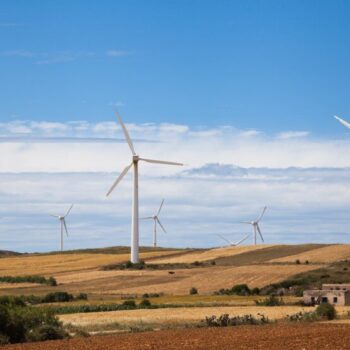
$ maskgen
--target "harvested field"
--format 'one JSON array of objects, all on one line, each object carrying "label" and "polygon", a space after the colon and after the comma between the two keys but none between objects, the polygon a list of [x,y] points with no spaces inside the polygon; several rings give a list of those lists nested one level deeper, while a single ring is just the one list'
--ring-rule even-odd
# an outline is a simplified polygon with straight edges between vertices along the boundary
[{"label": "harvested field", "polygon": [[[96,269],[108,264],[125,262],[129,260],[129,254],[94,254],[96,253],[86,254],[81,253],[77,254],[71,253],[67,254],[63,253],[61,254],[35,255],[29,255],[25,256],[4,258],[0,259],[0,276],[9,275],[13,276],[24,275],[31,275],[38,274],[46,276],[55,275],[68,272]],[[141,253],[141,259],[147,260],[153,257],[158,257],[170,254],[174,254],[174,251],[156,251],[154,252]]]},{"label": "harvested field", "polygon": [[[289,306],[278,306],[274,307],[258,306],[221,306],[219,307],[187,307],[155,309],[144,309],[119,311],[73,314],[61,315],[60,318],[65,324],[70,323],[77,326],[86,327],[99,327],[113,323],[115,323],[132,326],[143,324],[148,324],[159,327],[170,326],[178,326],[186,324],[197,323],[206,318],[206,316],[228,314],[231,316],[241,316],[249,314],[256,316],[263,314],[271,320],[284,319],[287,315],[294,314],[301,311],[314,311],[313,307]],[[350,306],[341,306],[336,308],[338,315],[346,315],[350,308]]]},{"label": "harvested field", "polygon": [[[217,266],[203,268],[187,269],[177,269],[174,274],[169,274],[167,270],[147,270],[79,271],[55,275],[55,277],[60,284],[59,289],[65,291],[75,294],[82,292],[98,295],[144,294],[145,293],[164,293],[174,295],[183,295],[188,294],[190,287],[196,287],[201,294],[208,294],[223,288],[231,288],[234,284],[246,283],[251,287],[262,287],[268,284],[279,282],[295,274],[308,271],[319,268],[319,265],[255,265],[237,267],[225,266],[221,267]],[[38,294],[44,294],[56,287],[38,286],[37,287],[16,289],[12,288],[1,289],[0,294]]]},{"label": "harvested field", "polygon": [[324,324],[314,323],[312,324],[283,324],[260,326],[243,326],[231,328],[185,329],[166,330],[155,332],[132,333],[104,336],[96,336],[88,338],[77,338],[69,340],[51,341],[40,343],[31,343],[3,346],[7,350],[58,350],[63,349],[78,350],[82,349],[89,350],[129,350],[160,350],[216,350],[229,349],[246,350],[250,349],[261,350],[302,350],[324,350],[328,349],[341,350],[349,350],[350,338],[350,325]]},{"label": "harvested field", "polygon": [[202,262],[215,259],[221,257],[232,256],[273,246],[274,245],[251,245],[249,246],[241,246],[220,248],[212,249],[201,252],[191,252],[177,256],[166,258],[154,259],[150,259],[150,262],[157,264],[183,263],[192,263],[196,261]]},{"label": "harvested field", "polygon": [[336,261],[350,259],[350,245],[342,245],[333,245],[315,249],[306,252],[285,257],[271,260],[270,262],[277,262],[281,263],[286,262],[295,262],[298,258],[301,262],[305,262],[307,259],[311,263],[331,263]]}]

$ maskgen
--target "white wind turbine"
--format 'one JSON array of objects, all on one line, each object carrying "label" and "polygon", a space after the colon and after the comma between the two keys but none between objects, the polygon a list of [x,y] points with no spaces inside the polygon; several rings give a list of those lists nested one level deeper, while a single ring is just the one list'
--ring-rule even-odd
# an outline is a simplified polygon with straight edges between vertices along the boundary
[{"label": "white wind turbine", "polygon": [[157,225],[159,225],[164,232],[165,233],[167,233],[165,229],[161,223],[159,219],[159,215],[161,211],[162,207],[164,203],[164,198],[161,203],[157,213],[153,216],[141,218],[146,220],[151,219],[154,221],[153,241],[153,246],[156,247],[157,247]]},{"label": "white wind turbine", "polygon": [[244,221],[240,223],[249,224],[253,226],[254,236],[254,243],[256,246],[257,242],[257,233],[259,234],[262,241],[263,243],[264,241],[259,225],[259,221],[260,222],[267,208],[266,206],[265,206],[260,216],[257,220],[253,221]]},{"label": "white wind turbine", "polygon": [[106,196],[110,194],[131,168],[133,168],[133,191],[132,212],[131,235],[131,262],[135,263],[139,262],[139,210],[138,187],[138,161],[144,161],[150,163],[183,166],[183,164],[174,162],[164,161],[142,158],[137,155],[134,148],[132,141],[126,128],[121,118],[117,112],[116,113],[117,117],[121,126],[125,137],[130,149],[132,153],[132,160],[130,164],[124,169],[115,181]]},{"label": "white wind turbine", "polygon": [[337,116],[334,116],[335,120],[336,119],[343,125],[347,128],[350,129],[350,123]]},{"label": "white wind turbine", "polygon": [[63,251],[63,231],[64,229],[68,238],[68,232],[66,223],[65,219],[68,215],[73,207],[73,203],[70,208],[68,210],[65,215],[59,215],[49,214],[49,215],[58,219],[59,219],[60,223],[61,235],[61,251]]},{"label": "white wind turbine", "polygon": [[250,235],[250,234],[247,235],[242,239],[236,242],[233,242],[222,235],[218,234],[217,233],[218,238],[219,236],[220,238],[228,243],[229,243],[230,246],[237,246],[245,241]]}]

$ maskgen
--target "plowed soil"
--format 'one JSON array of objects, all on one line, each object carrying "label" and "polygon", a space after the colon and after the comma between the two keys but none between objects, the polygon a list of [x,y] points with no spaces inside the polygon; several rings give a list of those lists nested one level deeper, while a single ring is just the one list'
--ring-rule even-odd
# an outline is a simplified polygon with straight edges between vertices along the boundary
[{"label": "plowed soil", "polygon": [[103,350],[129,350],[173,350],[177,349],[186,350],[209,350],[236,349],[292,350],[321,350],[325,349],[340,350],[348,350],[350,342],[350,325],[328,324],[315,324],[286,324],[262,326],[249,326],[209,329],[186,329],[168,330],[155,332],[133,333],[85,338],[77,338],[68,340],[6,346],[2,349],[31,350]]}]

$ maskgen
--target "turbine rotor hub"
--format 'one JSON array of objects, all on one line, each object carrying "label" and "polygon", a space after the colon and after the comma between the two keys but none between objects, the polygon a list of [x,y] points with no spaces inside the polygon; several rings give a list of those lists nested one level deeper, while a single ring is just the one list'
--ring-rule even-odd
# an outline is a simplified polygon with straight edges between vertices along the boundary
[{"label": "turbine rotor hub", "polygon": [[139,160],[139,156],[137,155],[133,155],[133,163],[137,163]]}]

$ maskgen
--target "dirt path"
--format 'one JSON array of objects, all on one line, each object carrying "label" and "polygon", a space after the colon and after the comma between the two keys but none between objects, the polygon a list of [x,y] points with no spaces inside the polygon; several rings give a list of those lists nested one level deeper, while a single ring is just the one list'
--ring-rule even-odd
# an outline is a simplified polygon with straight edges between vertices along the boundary
[{"label": "dirt path", "polygon": [[119,349],[126,350],[130,349],[135,350],[174,350],[178,349],[185,350],[214,350],[231,349],[240,350],[244,349],[265,350],[321,350],[325,349],[340,350],[349,349],[350,339],[350,325],[328,324],[286,324],[262,326],[248,326],[225,328],[167,330],[156,332],[133,333],[85,338],[79,338],[61,341],[53,341],[20,345],[12,345],[3,347],[4,350],[57,350],[61,349],[70,350],[115,350]]}]

